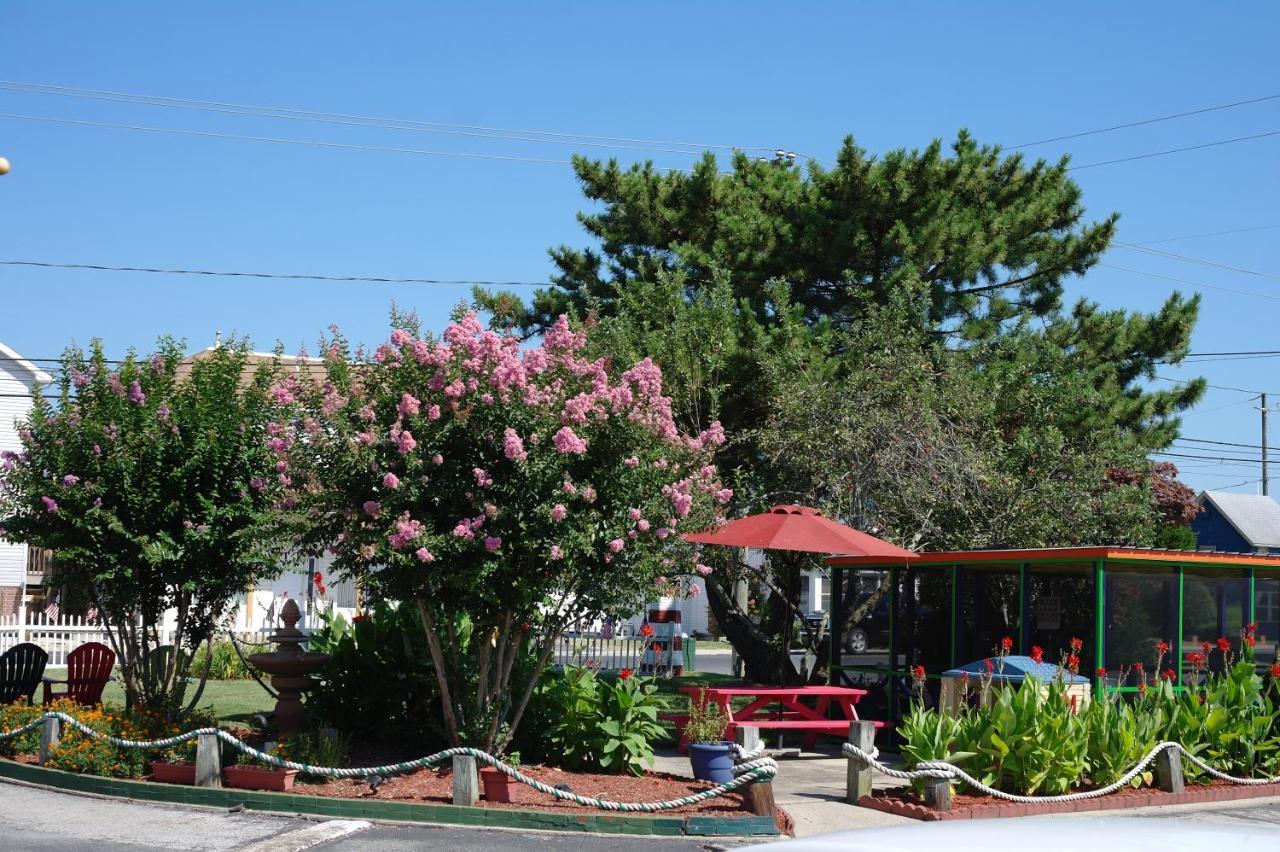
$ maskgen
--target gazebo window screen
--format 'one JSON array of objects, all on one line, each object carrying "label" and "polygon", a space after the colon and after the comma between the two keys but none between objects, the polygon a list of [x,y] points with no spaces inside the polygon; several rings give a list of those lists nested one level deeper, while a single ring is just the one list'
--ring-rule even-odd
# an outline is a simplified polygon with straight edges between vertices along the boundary
[{"label": "gazebo window screen", "polygon": [[[1155,662],[1154,648],[1157,641],[1167,641],[1174,648],[1178,647],[1179,573],[1177,567],[1127,568],[1110,564],[1106,568],[1105,659],[1109,673],[1108,686],[1135,687],[1137,682],[1133,669],[1134,663],[1141,663],[1149,674]],[[1130,669],[1124,683],[1119,682],[1120,668]]]},{"label": "gazebo window screen", "polygon": [[955,663],[961,664],[990,657],[996,654],[1003,637],[1012,637],[1016,643],[1020,634],[1023,603],[1021,597],[1021,570],[1018,564],[960,566],[957,572],[956,616],[957,623]]},{"label": "gazebo window screen", "polygon": [[1096,668],[1095,628],[1096,604],[1094,566],[1088,562],[1030,564],[1027,573],[1026,600],[1024,610],[1026,633],[1020,652],[1028,655],[1033,645],[1043,649],[1045,661],[1056,664],[1065,662],[1071,640],[1077,638],[1083,641],[1079,671],[1090,677]]}]

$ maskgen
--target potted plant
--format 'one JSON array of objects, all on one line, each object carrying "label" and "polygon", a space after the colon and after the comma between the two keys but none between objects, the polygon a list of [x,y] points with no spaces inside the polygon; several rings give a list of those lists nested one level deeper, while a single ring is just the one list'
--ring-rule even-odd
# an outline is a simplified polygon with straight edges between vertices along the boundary
[{"label": "potted plant", "polygon": [[[489,766],[482,766],[479,771],[480,778],[483,790],[483,797],[485,801],[511,803],[511,788],[518,782],[500,770]],[[514,752],[507,756],[505,762],[512,766],[518,767],[520,763],[520,756],[518,752]]]},{"label": "potted plant", "polygon": [[[253,758],[241,752],[236,765],[225,767],[224,772],[224,784],[230,788],[283,792],[291,789],[298,774],[297,770],[291,770],[267,766],[252,765]],[[274,756],[289,760],[287,752],[281,744],[274,744],[266,750]]]},{"label": "potted plant", "polygon": [[699,690],[697,698],[690,701],[690,714],[684,730],[689,742],[690,761],[695,778],[720,784],[733,780],[733,744],[724,739],[729,720],[718,705],[707,701],[705,690]]},{"label": "potted plant", "polygon": [[151,780],[155,782],[186,785],[195,785],[195,765],[194,761],[196,744],[196,740],[192,739],[170,748],[164,750],[161,754],[162,759],[150,761]]},{"label": "potted plant", "polygon": [[161,761],[157,760],[150,763],[152,781],[162,783],[188,785],[195,785],[195,764],[191,761]]}]

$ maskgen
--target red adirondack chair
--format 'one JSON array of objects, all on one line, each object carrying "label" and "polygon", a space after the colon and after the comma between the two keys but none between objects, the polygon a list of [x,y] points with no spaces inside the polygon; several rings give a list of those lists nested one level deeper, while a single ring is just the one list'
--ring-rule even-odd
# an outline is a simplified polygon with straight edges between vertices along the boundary
[{"label": "red adirondack chair", "polygon": [[[110,678],[116,659],[115,653],[105,645],[96,642],[83,644],[68,654],[66,680],[44,678],[43,703],[47,704],[59,698],[67,698],[81,705],[91,706],[101,703],[103,690]],[[55,692],[55,684],[66,684],[64,689]]]}]

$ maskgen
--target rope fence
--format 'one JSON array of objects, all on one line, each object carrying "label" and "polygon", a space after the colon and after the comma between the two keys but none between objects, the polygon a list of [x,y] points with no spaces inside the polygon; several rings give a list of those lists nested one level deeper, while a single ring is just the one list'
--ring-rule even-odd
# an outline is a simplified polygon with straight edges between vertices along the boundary
[{"label": "rope fence", "polygon": [[910,781],[920,779],[963,783],[976,790],[1007,801],[1026,804],[1071,802],[1101,797],[1117,791],[1125,787],[1165,751],[1174,751],[1210,775],[1221,780],[1240,785],[1262,785],[1280,782],[1280,777],[1244,778],[1230,775],[1208,764],[1178,742],[1166,741],[1157,744],[1131,769],[1117,780],[1101,788],[1059,795],[1035,796],[1020,795],[999,790],[981,782],[954,764],[944,761],[920,761],[914,770],[897,770],[879,761],[879,751],[873,747],[868,751],[848,742],[843,744],[842,751],[845,756],[862,762],[867,766],[889,777]]},{"label": "rope fence", "polygon": [[581,805],[608,811],[630,813],[655,813],[695,804],[756,784],[770,784],[777,773],[777,764],[773,759],[762,756],[762,746],[748,751],[736,745],[732,746],[735,757],[734,778],[730,781],[696,793],[674,799],[634,803],[613,801],[583,796],[545,784],[484,751],[468,747],[454,747],[410,761],[360,768],[324,767],[287,760],[254,748],[227,731],[217,728],[200,728],[167,738],[145,741],[128,740],[98,731],[63,712],[48,712],[17,729],[0,733],[0,741],[19,736],[44,725],[46,720],[55,719],[72,727],[86,735],[125,749],[159,750],[169,748],[202,736],[215,737],[235,749],[265,764],[317,776],[366,779],[372,776],[386,776],[430,768],[458,756],[471,757],[542,793]]}]

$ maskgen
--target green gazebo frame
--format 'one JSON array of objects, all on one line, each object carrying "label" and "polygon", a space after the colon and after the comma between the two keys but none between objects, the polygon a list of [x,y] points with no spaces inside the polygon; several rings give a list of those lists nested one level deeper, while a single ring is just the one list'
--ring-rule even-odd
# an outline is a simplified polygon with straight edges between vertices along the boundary
[{"label": "green gazebo frame", "polygon": [[[829,683],[847,682],[846,673],[888,677],[888,713],[898,719],[903,690],[892,685],[910,678],[914,662],[902,652],[919,648],[923,638],[907,634],[902,623],[902,577],[928,577],[932,582],[941,578],[932,572],[947,572],[951,601],[943,603],[949,648],[934,654],[933,666],[926,666],[928,678],[937,678],[943,668],[952,668],[991,654],[990,648],[975,656],[970,646],[976,637],[962,637],[960,589],[967,576],[980,578],[983,572],[1017,576],[1017,623],[1008,633],[1014,641],[1013,653],[1029,654],[1034,632],[1030,615],[1032,588],[1037,579],[1065,571],[1078,580],[1092,575],[1092,632],[1080,636],[1090,647],[1093,666],[1081,673],[1092,676],[1095,695],[1105,690],[1127,692],[1137,689],[1098,675],[1097,668],[1130,663],[1130,659],[1107,661],[1109,577],[1153,577],[1166,584],[1168,615],[1174,611],[1171,580],[1176,576],[1176,630],[1163,637],[1173,649],[1167,667],[1175,671],[1178,684],[1183,682],[1187,579],[1192,576],[1238,585],[1236,591],[1248,590],[1236,606],[1241,625],[1225,625],[1227,608],[1222,591],[1217,598],[1217,621],[1221,634],[1238,644],[1240,626],[1256,623],[1259,583],[1269,583],[1280,594],[1280,555],[1223,553],[1106,546],[922,553],[909,561],[838,555],[827,559],[831,574],[831,629]],[[845,663],[843,616],[847,575],[854,571],[869,571],[881,578],[888,574],[888,663]],[[1273,633],[1280,633],[1280,625],[1269,620]],[[1125,581],[1112,579],[1117,588]],[[934,609],[934,621],[942,621]]]}]

